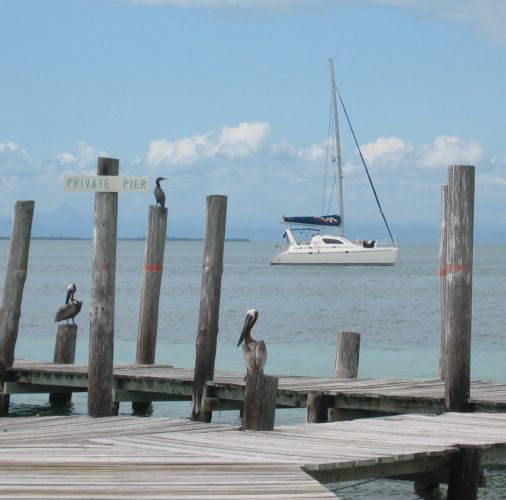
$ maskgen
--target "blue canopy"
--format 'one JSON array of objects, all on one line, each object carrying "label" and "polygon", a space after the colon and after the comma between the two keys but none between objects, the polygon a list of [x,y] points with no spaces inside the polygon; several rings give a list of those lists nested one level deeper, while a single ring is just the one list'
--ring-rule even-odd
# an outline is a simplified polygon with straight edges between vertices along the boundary
[{"label": "blue canopy", "polygon": [[289,224],[317,225],[322,226],[333,226],[337,227],[340,226],[340,222],[341,220],[339,215],[324,215],[320,216],[301,216],[291,217],[283,216],[283,222]]}]

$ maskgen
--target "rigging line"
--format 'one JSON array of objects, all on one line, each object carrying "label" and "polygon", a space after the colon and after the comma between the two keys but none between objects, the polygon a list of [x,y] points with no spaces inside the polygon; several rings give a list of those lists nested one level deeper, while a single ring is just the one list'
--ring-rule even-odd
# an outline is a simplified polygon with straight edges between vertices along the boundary
[{"label": "rigging line", "polygon": [[370,175],[364,158],[356,137],[354,130],[352,126],[345,106],[340,93],[336,85],[336,90],[339,97],[340,102],[342,106],[349,126],[361,159],[367,175],[370,184],[378,206],[379,210],[384,221],[389,234],[392,241],[395,246],[395,241],[393,237],[387,221],[382,209],[380,202]]}]

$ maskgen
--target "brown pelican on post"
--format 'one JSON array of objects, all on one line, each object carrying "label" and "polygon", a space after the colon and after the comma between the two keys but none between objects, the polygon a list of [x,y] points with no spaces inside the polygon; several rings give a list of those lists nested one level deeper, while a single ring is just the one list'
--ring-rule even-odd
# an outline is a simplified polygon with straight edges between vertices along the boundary
[{"label": "brown pelican on post", "polygon": [[161,208],[165,208],[165,194],[160,185],[160,181],[165,180],[167,179],[163,177],[158,177],[156,180],[156,186],[154,190],[155,200],[156,198],[156,205],[160,204]]},{"label": "brown pelican on post", "polygon": [[67,288],[67,292],[65,304],[58,308],[55,317],[55,322],[66,320],[67,322],[71,319],[73,324],[75,324],[74,317],[80,312],[82,305],[82,301],[79,301],[73,297],[77,288],[75,284],[71,283]]},{"label": "brown pelican on post", "polygon": [[267,360],[267,350],[264,341],[256,341],[251,336],[251,331],[258,318],[258,310],[254,309],[247,310],[247,312],[240,338],[237,345],[238,347],[244,340],[244,344],[242,350],[243,358],[247,368],[247,374],[259,375],[263,375],[263,369]]}]

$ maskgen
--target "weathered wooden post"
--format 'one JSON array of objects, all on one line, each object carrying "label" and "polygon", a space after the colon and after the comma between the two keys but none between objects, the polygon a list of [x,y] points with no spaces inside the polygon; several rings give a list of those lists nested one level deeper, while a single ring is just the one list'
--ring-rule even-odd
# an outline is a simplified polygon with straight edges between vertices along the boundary
[{"label": "weathered wooden post", "polygon": [[329,405],[328,398],[324,393],[317,391],[308,392],[307,398],[306,409],[306,423],[323,423],[329,421],[329,412],[334,409],[329,409]]},{"label": "weathered wooden post", "polygon": [[255,430],[270,431],[274,428],[278,383],[278,378],[272,376],[247,374],[245,380],[245,392],[242,416],[242,430]]},{"label": "weathered wooden post", "polygon": [[[93,237],[92,279],[91,292],[90,333],[89,358],[88,395],[88,415],[95,417],[110,416],[114,413],[112,396],[113,382],[114,317],[117,227],[118,192],[97,192],[95,196],[95,213]],[[117,176],[119,172],[119,160],[108,158],[98,158],[97,175]]]},{"label": "weathered wooden post", "polygon": [[471,326],[472,312],[472,278],[473,256],[473,230],[475,173],[473,166],[450,166],[449,171],[446,257],[446,267],[440,271],[445,280],[446,300],[446,362],[445,385],[445,411],[465,411],[469,409],[468,400],[470,393]]},{"label": "weathered wooden post", "polygon": [[335,369],[335,378],[357,378],[359,362],[360,342],[360,334],[355,332],[347,332],[343,331],[338,333]]},{"label": "weathered wooden post", "polygon": [[[167,225],[167,208],[150,205],[149,207],[147,235],[146,239],[144,268],[142,284],[137,343],[136,364],[154,364],[155,358],[160,294],[162,278]],[[151,402],[132,402],[132,408],[137,412],[142,412],[147,410]]]},{"label": "weathered wooden post", "polygon": [[192,419],[207,422],[211,422],[212,412],[203,411],[203,406],[206,395],[206,385],[208,381],[213,379],[216,351],[216,347],[219,323],[219,312],[225,236],[227,201],[227,196],[217,195],[207,196],[206,227],[203,256],[202,279],[196,348],[196,355],[194,375],[194,383],[192,397]]},{"label": "weathered wooden post", "polygon": [[[75,360],[75,354],[78,325],[76,324],[59,324],[57,327],[57,331],[55,343],[55,348],[53,360],[54,364],[73,364]],[[51,404],[66,404],[70,402],[72,398],[72,391],[65,391],[63,392],[54,392],[49,394],[49,400]]]},{"label": "weathered wooden post", "polygon": [[473,447],[464,447],[460,448],[459,453],[452,456],[450,464],[450,469],[448,483],[447,500],[476,500],[478,496],[478,489],[480,478],[481,453],[479,448]]},{"label": "weathered wooden post", "polygon": [[28,261],[34,206],[34,201],[17,201],[15,205],[8,260],[6,270],[2,304],[0,308],[0,416],[8,416],[9,408],[9,395],[3,393],[4,378],[5,370],[13,365],[15,353],[15,347],[18,331],[24,285],[27,275]]},{"label": "weathered wooden post", "polygon": [[[337,345],[335,367],[335,378],[357,378],[359,365],[360,343],[360,334],[356,332],[350,332],[342,331],[337,333]],[[328,408],[328,420],[333,421],[343,420],[351,418],[356,415],[364,416],[355,410],[346,410],[335,408]],[[328,406],[328,397],[320,400],[319,404]],[[326,410],[322,407],[319,411],[319,415],[323,416]],[[324,419],[315,420],[315,423],[326,421]],[[308,411],[310,408],[310,401],[308,398]],[[309,417],[308,413],[308,422],[310,422]]]},{"label": "weathered wooden post", "polygon": [[444,270],[447,268],[446,257],[447,259],[447,252],[446,248],[447,242],[447,222],[448,200],[448,185],[443,185],[441,188],[441,220],[440,243],[440,252],[439,256],[440,262],[440,342],[439,369],[440,380],[445,380],[446,368],[446,314],[447,310],[446,297],[446,279]]}]

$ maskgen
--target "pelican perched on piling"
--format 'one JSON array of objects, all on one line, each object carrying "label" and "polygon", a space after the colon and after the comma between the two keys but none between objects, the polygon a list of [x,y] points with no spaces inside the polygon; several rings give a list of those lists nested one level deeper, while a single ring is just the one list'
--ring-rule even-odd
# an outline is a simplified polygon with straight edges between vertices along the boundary
[{"label": "pelican perched on piling", "polygon": [[257,341],[251,337],[251,331],[259,316],[258,310],[254,309],[247,310],[243,328],[237,345],[238,346],[244,341],[242,349],[243,358],[246,365],[248,374],[259,375],[263,375],[263,369],[267,360],[267,351],[265,343],[261,340]]},{"label": "pelican perched on piling", "polygon": [[67,293],[66,297],[65,304],[59,307],[56,313],[55,318],[55,322],[66,320],[68,325],[69,320],[71,319],[73,324],[75,324],[74,318],[80,311],[82,306],[82,302],[74,298],[75,293],[77,289],[76,285],[72,283],[67,286]]},{"label": "pelican perched on piling", "polygon": [[163,190],[160,185],[160,181],[165,180],[167,179],[163,177],[158,177],[156,180],[156,186],[154,190],[155,200],[156,198],[156,205],[160,204],[161,208],[165,208],[165,194]]}]

